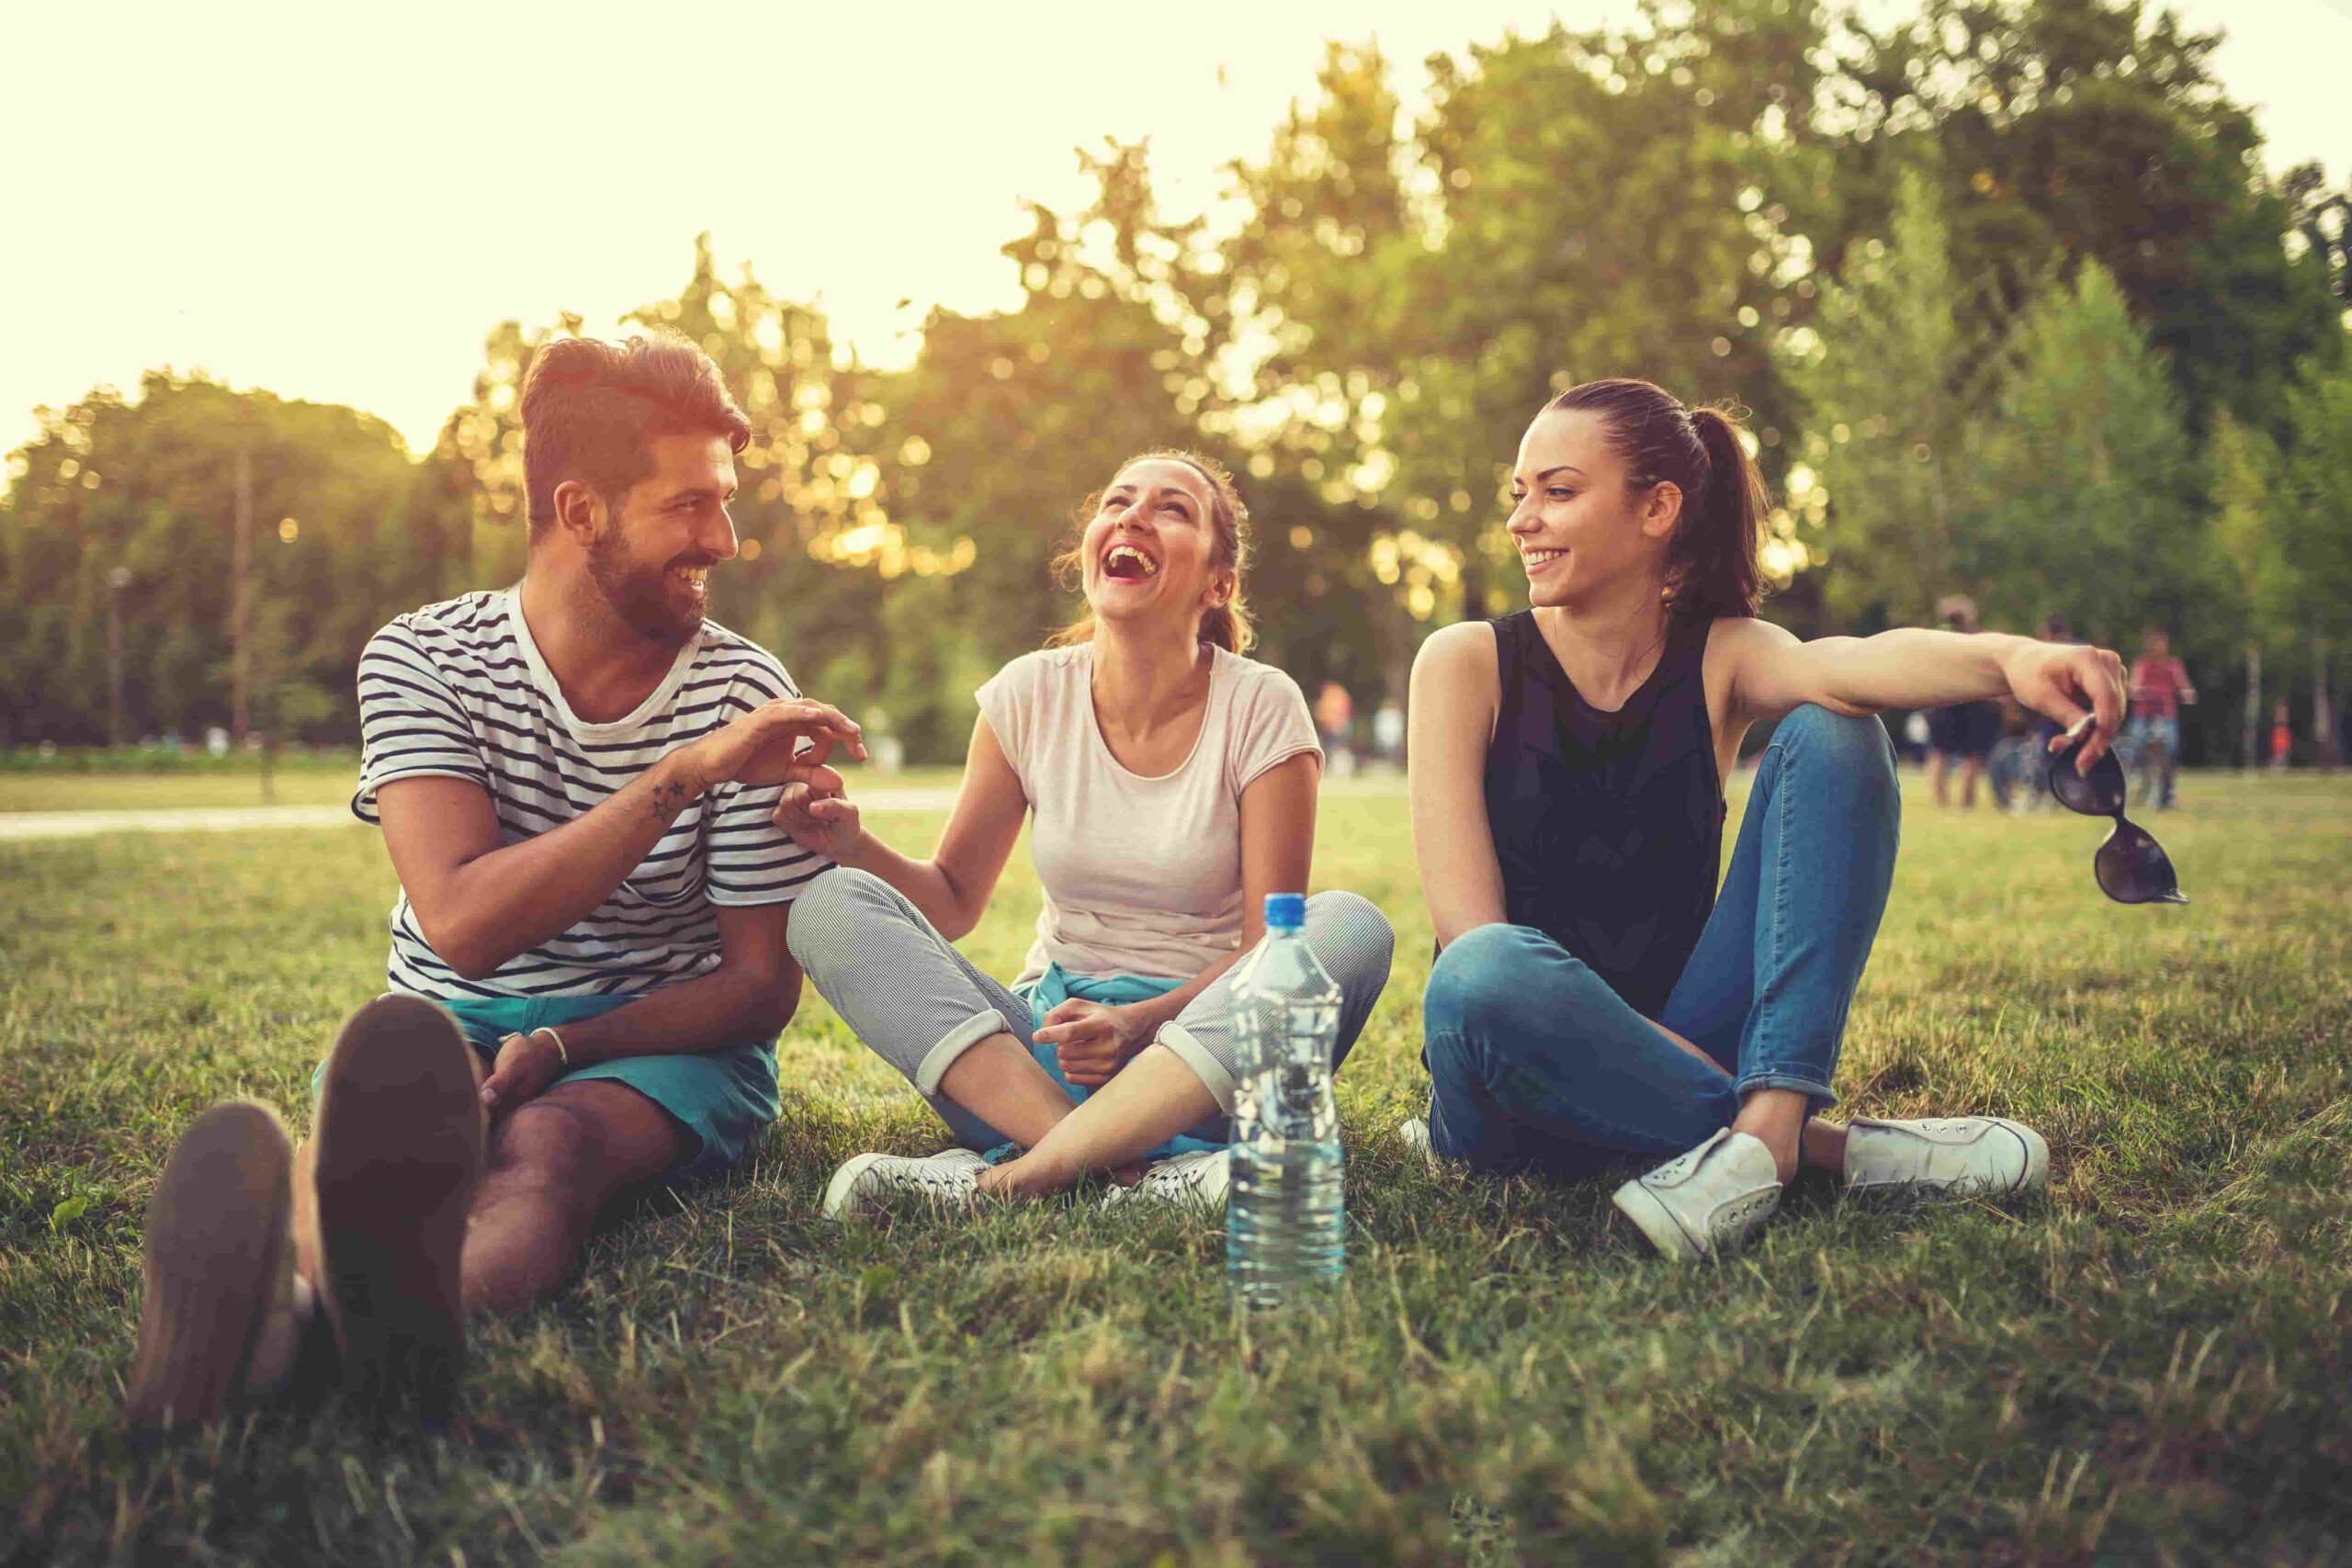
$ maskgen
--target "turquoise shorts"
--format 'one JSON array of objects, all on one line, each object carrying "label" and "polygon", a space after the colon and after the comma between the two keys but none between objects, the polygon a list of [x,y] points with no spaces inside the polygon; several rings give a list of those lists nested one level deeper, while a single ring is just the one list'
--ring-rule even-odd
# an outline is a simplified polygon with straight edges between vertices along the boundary
[{"label": "turquoise shorts", "polygon": [[[720,1174],[740,1160],[751,1139],[780,1113],[775,1035],[760,1035],[701,1052],[621,1057],[577,1067],[556,1077],[548,1088],[577,1081],[611,1080],[634,1089],[663,1111],[682,1134],[686,1147],[661,1179],[677,1185]],[[560,996],[540,998],[435,998],[452,1014],[487,1067],[505,1036],[597,1017],[639,999],[641,996]]]}]

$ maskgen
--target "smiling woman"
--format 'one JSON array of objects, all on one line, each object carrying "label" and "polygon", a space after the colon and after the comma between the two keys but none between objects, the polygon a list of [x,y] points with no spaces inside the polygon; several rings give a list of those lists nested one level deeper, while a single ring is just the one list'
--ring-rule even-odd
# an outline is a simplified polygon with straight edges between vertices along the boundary
[{"label": "smiling woman", "polygon": [[[1762,491],[1742,429],[1724,412],[1690,406],[1645,380],[1611,379],[1574,385],[1536,413],[1516,454],[1508,528],[1528,574],[1529,609],[1444,629],[1423,645],[1413,673],[1409,770],[1417,853],[1440,951],[1423,1007],[1430,1108],[1407,1135],[1430,1154],[1492,1173],[1532,1169],[1576,1177],[1676,1156],[1619,1189],[1615,1205],[1667,1256],[1689,1260],[1735,1250],[1770,1216],[1802,1162],[1841,1170],[1849,1185],[1936,1192],[2025,1190],[2044,1181],[2049,1150],[2033,1130],[2000,1117],[1826,1122],[1846,1020],[1891,887],[1900,816],[1890,747],[1875,712],[2007,695],[2087,735],[2084,768],[2102,750],[2121,714],[2120,664],[2095,648],[1908,629],[1805,643],[1758,617]],[[1731,861],[1718,888],[1724,791],[1745,733],[1770,722]]]},{"label": "smiling woman", "polygon": [[[1113,484],[1081,502],[1075,513],[1080,532],[1051,565],[1057,581],[1088,592],[1091,613],[1049,638],[1048,647],[1066,647],[1092,639],[1103,607],[1096,603],[1101,587],[1156,582],[1177,551],[1190,567],[1198,543],[1209,582],[1197,626],[1198,640],[1239,654],[1252,647],[1254,635],[1242,588],[1250,554],[1247,511],[1230,472],[1214,459],[1176,448],[1145,452],[1123,466]],[[1115,600],[1120,614],[1144,601],[1138,596]],[[1181,593],[1187,585],[1179,581],[1168,592]]]},{"label": "smiling woman", "polygon": [[[1245,505],[1223,468],[1195,455],[1158,450],[1130,461],[1078,510],[1079,534],[1055,568],[1083,589],[1091,614],[983,684],[966,774],[950,822],[930,861],[910,860],[861,830],[857,810],[837,789],[788,788],[776,818],[803,846],[838,862],[796,906],[791,948],[811,981],[864,1041],[911,1081],[945,1121],[958,1146],[922,1160],[862,1154],[836,1173],[824,1209],[847,1219],[897,1191],[961,1207],[982,1194],[1036,1197],[1113,1170],[1169,1199],[1222,1204],[1236,1075],[1227,972],[1262,936],[1265,897],[1306,886],[1321,758],[1303,694],[1288,675],[1247,658]],[[1352,894],[1326,892],[1306,902],[1306,940],[1343,991],[1336,1053],[1344,1058],[1385,984],[1394,939],[1378,909]],[[1009,988],[978,971],[950,945],[977,923],[1028,814],[1044,903],[1025,971]]]}]

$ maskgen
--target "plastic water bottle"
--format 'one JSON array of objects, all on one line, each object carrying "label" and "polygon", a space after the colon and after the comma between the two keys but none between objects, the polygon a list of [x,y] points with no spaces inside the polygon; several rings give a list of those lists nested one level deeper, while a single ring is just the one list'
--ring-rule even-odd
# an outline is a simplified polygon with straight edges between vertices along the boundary
[{"label": "plastic water bottle", "polygon": [[1339,1278],[1343,1265],[1342,1158],[1330,1064],[1340,1022],[1341,992],[1310,951],[1304,937],[1305,896],[1280,893],[1266,898],[1266,939],[1243,964],[1233,986],[1233,1026],[1238,1075],[1227,1209],[1227,1274],[1238,1298],[1251,1308],[1276,1308]]}]

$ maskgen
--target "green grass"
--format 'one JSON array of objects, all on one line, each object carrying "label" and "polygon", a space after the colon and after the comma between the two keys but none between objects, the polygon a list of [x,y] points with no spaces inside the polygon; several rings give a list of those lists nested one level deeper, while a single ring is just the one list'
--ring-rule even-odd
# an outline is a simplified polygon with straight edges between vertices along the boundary
[{"label": "green grass", "polygon": [[[99,809],[119,810],[237,807],[266,805],[346,805],[355,787],[352,767],[331,773],[281,772],[274,777],[271,796],[265,797],[258,773],[146,773],[127,770],[113,773],[40,774],[0,773],[0,813]],[[960,773],[951,767],[908,768],[887,778],[876,774],[866,787],[897,788],[953,787]]]},{"label": "green grass", "polygon": [[354,784],[352,769],[329,773],[283,772],[274,776],[266,797],[258,773],[143,773],[133,772],[84,774],[0,773],[0,812],[168,809],[260,807],[266,805],[341,805],[350,801]]},{"label": "green grass", "polygon": [[[1850,1111],[2001,1111],[2045,1129],[2055,1156],[2048,1196],[2007,1206],[1847,1202],[1810,1178],[1747,1255],[1724,1268],[1670,1270],[1608,1225],[1607,1183],[1480,1182],[1415,1168],[1391,1131],[1420,1100],[1417,1001],[1429,948],[1399,800],[1359,794],[1326,802],[1316,881],[1370,895],[1399,923],[1398,974],[1342,1079],[1351,1230],[1348,1288],[1328,1317],[1238,1323],[1223,1296],[1220,1232],[1198,1220],[1075,1204],[840,1231],[815,1213],[823,1177],[856,1149],[937,1147],[926,1111],[811,998],[785,1040],[786,1112],[744,1170],[708,1190],[644,1203],[599,1235],[581,1282],[543,1310],[481,1333],[468,1421],[430,1439],[270,1415],[140,1455],[112,1427],[135,1330],[140,1210],[176,1130],[220,1095],[257,1094],[305,1121],[307,1073],[343,1013],[379,985],[390,880],[374,836],[354,831],[121,838],[0,846],[0,1557],[14,1562],[298,1560],[358,1562],[2336,1562],[2352,1551],[2352,1422],[2345,1398],[2352,1224],[2346,1084],[2352,787],[2316,780],[2197,778],[2161,830],[2197,903],[2173,911],[2109,906],[2088,872],[2100,824],[2065,815],[1940,817],[1914,799],[1893,908],[1853,1018],[1839,1083]],[[970,952],[1010,973],[1035,908],[1023,854]],[[893,820],[908,843],[936,830],[928,818]]]}]

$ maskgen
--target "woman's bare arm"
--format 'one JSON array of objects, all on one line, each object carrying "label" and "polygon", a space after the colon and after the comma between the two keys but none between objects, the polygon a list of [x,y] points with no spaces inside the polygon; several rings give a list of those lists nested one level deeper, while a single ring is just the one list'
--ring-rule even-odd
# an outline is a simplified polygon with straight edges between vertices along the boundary
[{"label": "woman's bare arm", "polygon": [[1484,795],[1485,761],[1498,705],[1498,661],[1493,629],[1484,623],[1464,623],[1438,631],[1423,644],[1413,668],[1408,711],[1408,792],[1416,857],[1437,941],[1442,946],[1471,929],[1507,920],[1503,879],[1493,847]]},{"label": "woman's bare arm", "polygon": [[831,779],[786,786],[775,820],[804,846],[840,863],[878,876],[906,897],[951,942],[967,934],[978,922],[1011,854],[1028,807],[1025,792],[986,717],[976,720],[965,773],[947,824],[931,859],[919,861],[897,851],[863,828],[859,808]]},{"label": "woman's bare arm", "polygon": [[1853,716],[1895,707],[1921,708],[2013,695],[2023,706],[2071,727],[2088,719],[2089,734],[2077,754],[2077,767],[2086,770],[2108,747],[2122,720],[2127,701],[2123,665],[2115,653],[2086,645],[2046,643],[2020,637],[1903,628],[1867,637],[1830,637],[1806,642],[1768,621],[1744,620],[1720,624],[1712,646],[1732,658],[1732,698],[1740,722],[1773,719],[1808,702]]}]

